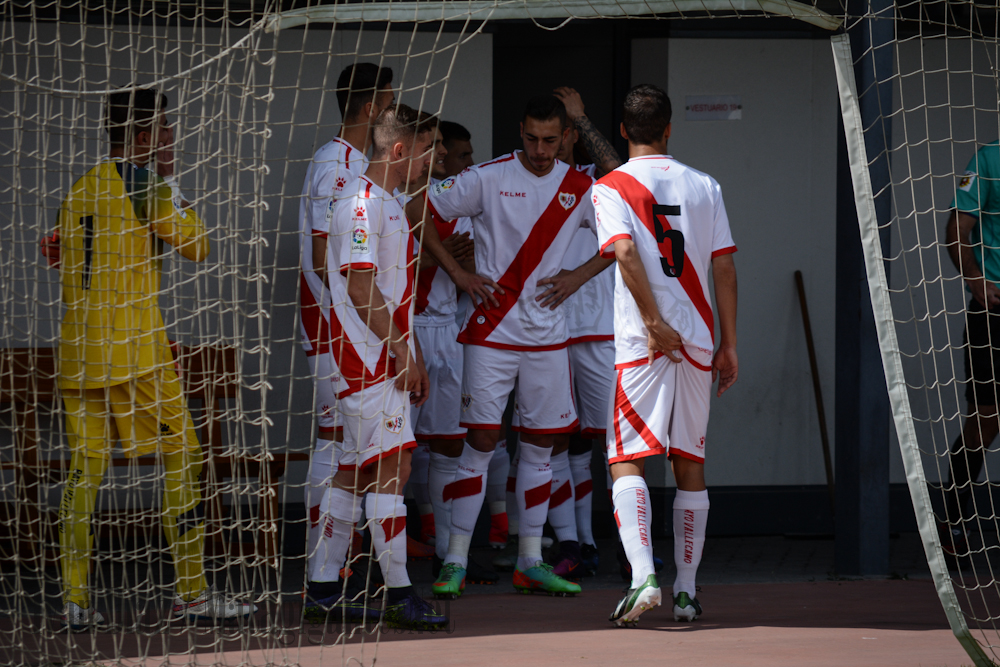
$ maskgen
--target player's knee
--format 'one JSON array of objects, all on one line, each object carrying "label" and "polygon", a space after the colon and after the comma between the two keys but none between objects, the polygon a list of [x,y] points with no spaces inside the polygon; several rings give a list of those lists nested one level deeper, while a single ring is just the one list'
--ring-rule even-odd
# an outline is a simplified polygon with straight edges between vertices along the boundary
[{"label": "player's knee", "polygon": [[493,451],[499,439],[499,431],[495,430],[475,429],[470,429],[467,434],[466,441],[473,449],[482,452],[486,452]]},{"label": "player's knee", "polygon": [[452,458],[456,458],[460,456],[464,447],[464,443],[462,439],[454,439],[450,440],[442,439],[431,440],[429,444],[431,452]]},{"label": "player's knee", "polygon": [[701,491],[706,488],[704,477],[704,464],[696,461],[679,456],[672,456],[671,461],[672,467],[676,483],[678,489],[686,491]]}]

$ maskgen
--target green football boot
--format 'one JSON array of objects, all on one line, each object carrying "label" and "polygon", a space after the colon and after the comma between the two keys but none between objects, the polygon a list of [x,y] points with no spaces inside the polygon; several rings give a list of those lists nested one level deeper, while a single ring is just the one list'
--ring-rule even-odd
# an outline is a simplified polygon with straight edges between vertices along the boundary
[{"label": "green football boot", "polygon": [[619,627],[635,627],[642,613],[654,607],[662,605],[662,594],[655,575],[649,575],[644,583],[636,588],[628,590],[608,619]]},{"label": "green football boot", "polygon": [[684,622],[695,621],[702,613],[702,608],[697,598],[691,598],[686,592],[682,592],[673,598],[673,611],[675,621]]},{"label": "green football boot", "polygon": [[523,572],[519,569],[515,569],[513,579],[514,588],[522,593],[544,592],[554,596],[574,596],[581,592],[581,587],[577,584],[564,579],[553,572],[553,566],[540,561]]},{"label": "green football boot", "polygon": [[432,591],[435,598],[440,599],[456,599],[461,596],[465,588],[466,580],[466,569],[455,563],[446,563],[442,565],[440,573],[437,579],[432,586]]}]

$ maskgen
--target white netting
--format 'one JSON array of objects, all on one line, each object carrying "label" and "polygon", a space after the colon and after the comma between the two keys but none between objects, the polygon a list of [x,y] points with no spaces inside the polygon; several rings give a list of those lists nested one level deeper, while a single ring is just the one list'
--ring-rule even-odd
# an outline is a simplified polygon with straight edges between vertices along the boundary
[{"label": "white netting", "polygon": [[[0,613],[0,655],[6,665],[140,659],[215,651],[215,664],[296,663],[303,646],[327,646],[327,659],[372,663],[377,639],[380,625],[304,624],[301,614],[307,516],[287,512],[302,503],[306,462],[316,431],[311,370],[299,344],[299,200],[307,165],[316,149],[335,135],[341,122],[334,94],[338,74],[349,63],[370,62],[393,69],[395,100],[464,124],[479,138],[491,135],[491,78],[475,73],[493,70],[488,45],[478,38],[487,20],[530,19],[554,28],[573,18],[626,17],[741,18],[770,12],[834,30],[840,21],[814,4],[764,0],[666,2],[394,2],[294,8],[279,14],[270,3],[232,10],[227,3],[134,3],[121,8],[93,9],[86,3],[0,3],[0,334],[0,451],[3,469],[0,514]],[[190,262],[169,251],[164,254],[158,305],[176,352],[206,461],[202,490],[206,516],[205,571],[217,589],[259,606],[258,612],[236,623],[188,625],[170,620],[176,572],[160,524],[164,469],[154,457],[129,461],[116,453],[101,486],[92,523],[95,539],[89,583],[90,600],[108,619],[107,631],[63,634],[58,618],[63,593],[57,514],[69,466],[70,444],[53,361],[63,311],[58,271],[47,267],[38,242],[56,227],[60,205],[73,184],[109,152],[101,118],[107,92],[132,84],[157,87],[169,97],[168,114],[178,130],[178,185],[206,226],[212,251],[204,262]],[[383,591],[366,579],[373,597]]]}]

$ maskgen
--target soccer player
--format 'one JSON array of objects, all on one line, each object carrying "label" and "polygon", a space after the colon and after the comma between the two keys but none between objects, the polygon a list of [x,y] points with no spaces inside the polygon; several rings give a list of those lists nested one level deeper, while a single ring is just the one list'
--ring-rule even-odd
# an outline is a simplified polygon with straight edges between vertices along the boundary
[{"label": "soccer player", "polygon": [[59,212],[62,298],[66,307],[60,330],[58,381],[65,407],[72,456],[59,512],[59,524],[65,624],[72,632],[104,624],[104,617],[91,602],[88,586],[93,535],[90,524],[99,487],[108,466],[112,446],[117,439],[128,458],[157,453],[165,469],[162,521],[176,571],[173,617],[222,619],[244,617],[256,611],[256,606],[236,600],[208,585],[203,571],[204,507],[200,491],[203,456],[176,372],[158,301],[163,244],[168,244],[187,260],[204,261],[211,249],[203,221],[178,192],[174,179],[174,131],[166,117],[167,98],[154,88],[115,91],[107,97],[104,122],[110,141],[109,156],[74,183]]},{"label": "soccer player", "polygon": [[[455,476],[467,430],[460,425],[463,348],[457,339],[459,331],[456,315],[458,308],[458,291],[446,272],[441,271],[432,255],[424,254],[416,283],[414,331],[423,351],[430,382],[429,399],[424,405],[414,410],[413,422],[417,442],[428,444],[427,490],[432,509],[431,518],[434,522],[435,546],[433,573],[438,576],[449,545],[452,482]],[[459,263],[470,272],[474,271],[473,244],[470,238],[472,224],[468,216],[446,221],[433,214],[431,220],[444,244]],[[459,173],[442,173],[443,168],[465,168],[460,161],[448,160],[448,146],[460,150],[465,148],[457,143],[469,144],[468,131],[456,123],[443,122],[439,129],[440,147],[431,184],[440,182],[439,177],[453,176]],[[470,559],[467,571],[467,583],[496,584],[498,576]],[[505,448],[498,448],[489,467],[499,480],[499,496],[504,497],[507,471],[494,464],[498,458],[509,464]],[[408,218],[420,221],[424,216],[424,191],[407,205]],[[499,508],[505,527],[506,511]],[[496,504],[491,504],[491,516],[495,516]]]},{"label": "soccer player", "polygon": [[971,520],[969,506],[975,484],[982,470],[986,451],[1000,431],[998,412],[996,365],[1000,363],[1000,304],[1000,258],[996,251],[1000,232],[1000,142],[993,142],[980,148],[970,161],[958,185],[945,231],[950,257],[963,278],[971,295],[966,318],[965,368],[969,381],[966,387],[968,414],[962,432],[951,446],[949,483],[945,495],[945,521],[938,526],[943,549],[952,568],[967,567],[971,562],[965,522]]},{"label": "soccer player", "polygon": [[[463,592],[472,533],[483,502],[488,470],[498,438],[507,398],[517,381],[520,430],[516,492],[520,521],[519,557],[514,576],[514,587],[524,592],[541,591],[556,594],[577,594],[581,587],[558,576],[541,558],[542,529],[547,515],[551,480],[550,456],[553,446],[578,426],[572,398],[565,318],[561,310],[548,307],[564,300],[570,292],[562,282],[550,288],[578,226],[595,226],[590,197],[591,179],[555,159],[569,131],[564,106],[553,96],[542,96],[529,101],[520,127],[525,149],[466,170],[431,187],[428,207],[444,220],[471,216],[476,244],[475,257],[478,272],[496,280],[503,290],[497,304],[481,303],[472,311],[459,336],[464,348],[462,425],[468,430],[452,489],[452,518],[447,557],[433,589],[436,596],[455,598]],[[611,263],[596,255],[579,269],[587,279]],[[537,301],[538,291],[544,291],[545,301]]]},{"label": "soccer player", "polygon": [[[634,87],[626,96],[621,131],[629,144],[629,162],[597,181],[593,191],[601,249],[617,259],[615,299],[615,337],[617,378],[607,442],[613,485],[614,508],[622,541],[632,568],[631,587],[609,618],[617,625],[635,624],[644,611],[661,603],[661,592],[654,571],[650,530],[651,520],[649,494],[643,477],[645,457],[668,453],[677,485],[673,512],[676,576],[673,589],[674,620],[691,621],[703,613],[696,595],[695,579],[703,548],[709,501],[704,479],[705,440],[712,382],[719,376],[719,397],[737,380],[736,329],[736,275],[732,255],[735,249],[718,182],[666,155],[671,115],[670,100],[662,90],[649,84]],[[714,319],[707,285],[711,269],[722,337],[713,359]]]},{"label": "soccer player", "polygon": [[441,629],[448,621],[414,592],[406,570],[406,509],[402,493],[410,471],[411,451],[416,445],[412,430],[410,400],[421,405],[427,398],[428,382],[417,343],[411,334],[414,273],[413,235],[401,204],[393,193],[430,165],[434,123],[420,120],[418,112],[400,103],[382,111],[374,124],[372,161],[360,178],[346,185],[342,196],[335,205],[328,247],[327,265],[340,269],[327,271],[332,303],[330,314],[331,348],[336,370],[336,389],[345,435],[338,459],[338,470],[327,493],[331,523],[327,526],[332,542],[329,554],[333,568],[343,568],[363,496],[375,551],[388,592],[384,619],[388,626],[409,629]]},{"label": "soccer player", "polygon": [[[371,144],[373,123],[382,109],[387,108],[393,102],[392,70],[369,63],[360,63],[347,66],[338,77],[337,100],[343,121],[339,133],[317,151],[307,170],[299,210],[301,271],[300,278],[300,328],[302,343],[313,373],[315,407],[318,426],[317,440],[310,459],[306,499],[309,516],[307,527],[307,590],[303,612],[307,621],[322,621],[340,596],[331,583],[339,580],[339,572],[332,572],[326,557],[328,550],[321,527],[323,497],[336,470],[334,442],[343,439],[333,382],[334,369],[329,344],[329,318],[330,296],[325,277],[326,246],[335,200],[342,195],[345,185],[361,176],[368,164],[366,154]],[[365,608],[345,603],[342,610],[350,621],[359,621],[366,616]]]}]

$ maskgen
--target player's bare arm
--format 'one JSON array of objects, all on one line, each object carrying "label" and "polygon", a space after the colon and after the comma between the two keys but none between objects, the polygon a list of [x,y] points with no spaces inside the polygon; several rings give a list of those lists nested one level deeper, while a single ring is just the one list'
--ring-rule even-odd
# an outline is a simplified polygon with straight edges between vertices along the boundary
[{"label": "player's bare arm", "polygon": [[422,405],[429,399],[429,376],[425,365],[421,346],[418,337],[414,335],[413,340],[416,356],[415,360],[416,364],[416,374],[418,378],[420,389],[411,393],[411,402],[416,408]]},{"label": "player's bare arm", "polygon": [[585,108],[581,97],[577,91],[568,87],[560,87],[555,89],[554,93],[563,103],[566,108],[568,117],[572,120],[593,162],[597,165],[599,177],[612,171],[622,164],[620,157],[612,145],[594,125],[585,113]]},{"label": "player's bare arm", "polygon": [[549,307],[552,311],[573,294],[588,281],[609,267],[616,261],[612,258],[605,258],[597,254],[583,264],[572,271],[562,270],[557,275],[539,280],[538,285],[543,286],[547,285],[548,289],[535,299],[543,307]]},{"label": "player's bare arm", "polygon": [[945,238],[949,254],[956,268],[965,280],[976,301],[989,310],[1000,304],[1000,289],[993,283],[986,280],[977,263],[970,238],[973,229],[979,220],[973,216],[953,209],[946,223]]},{"label": "player's bare arm", "polygon": [[673,354],[683,346],[681,336],[662,319],[638,250],[631,239],[621,239],[614,242],[615,257],[625,284],[635,300],[648,335],[648,362],[652,364],[656,352],[660,352],[676,363],[681,363],[681,357]]},{"label": "player's bare arm", "polygon": [[[442,244],[452,257],[467,271],[474,272],[474,263],[471,268],[467,264],[468,260],[473,257],[473,242],[468,231],[460,234],[453,233],[441,241]],[[437,267],[439,264],[432,254],[428,253],[420,256],[420,268]]]},{"label": "player's bare arm", "polygon": [[314,232],[312,236],[312,262],[313,270],[317,277],[325,284],[327,279],[326,268],[327,238],[325,235]]},{"label": "player's bare arm", "polygon": [[712,270],[717,310],[720,325],[721,339],[712,363],[713,383],[717,378],[719,382],[717,396],[721,395],[736,382],[738,375],[738,362],[736,348],[737,279],[735,265],[732,254],[725,254],[712,259]]},{"label": "player's bare arm", "polygon": [[433,223],[430,210],[425,204],[424,194],[416,197],[407,204],[406,213],[412,230],[422,223],[421,238],[421,247],[430,253],[459,289],[469,294],[475,303],[484,302],[488,310],[491,305],[499,307],[499,303],[493,294],[493,290],[504,294],[504,290],[495,282],[477,274],[466,271],[445,248]]},{"label": "player's bare arm", "polygon": [[377,338],[388,341],[389,350],[397,359],[395,386],[401,391],[416,393],[421,390],[420,378],[416,362],[405,339],[392,321],[382,295],[375,283],[375,270],[350,269],[347,279],[347,291],[353,305],[356,309],[360,318]]}]

